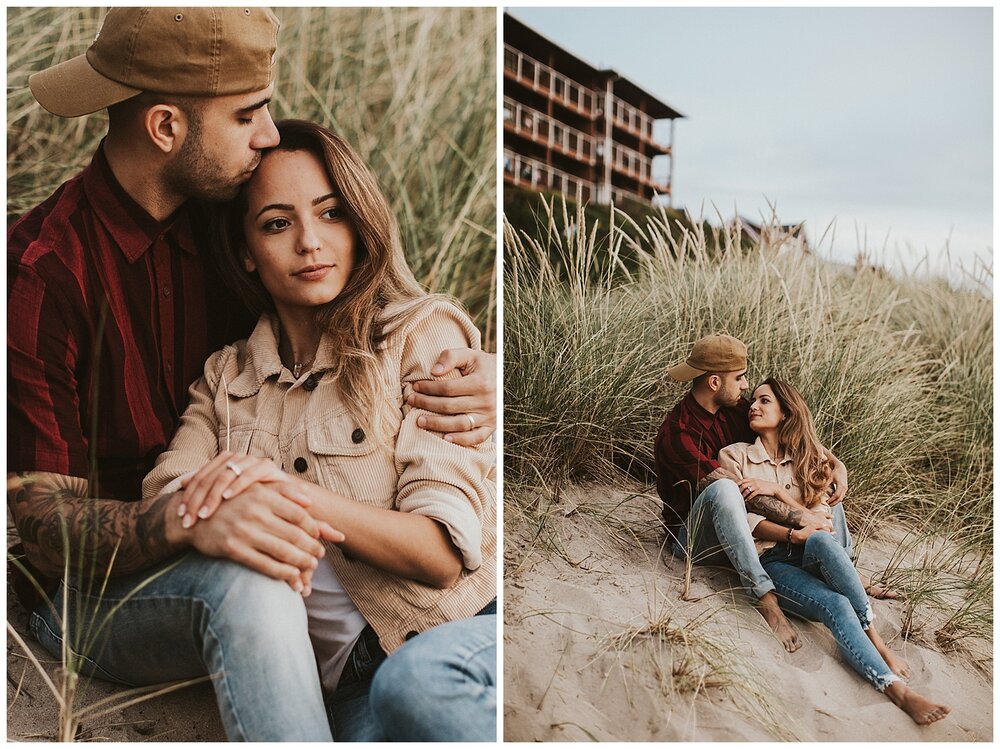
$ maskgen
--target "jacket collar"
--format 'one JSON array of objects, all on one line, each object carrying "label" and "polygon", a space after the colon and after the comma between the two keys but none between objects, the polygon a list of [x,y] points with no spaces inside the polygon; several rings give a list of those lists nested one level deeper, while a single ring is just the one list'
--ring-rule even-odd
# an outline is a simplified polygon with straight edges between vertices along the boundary
[{"label": "jacket collar", "polygon": [[[234,397],[249,397],[257,394],[265,381],[271,377],[278,376],[279,382],[286,381],[290,384],[295,381],[292,375],[283,365],[278,351],[280,328],[277,316],[269,313],[263,313],[259,319],[253,331],[246,342],[246,353],[238,375],[232,382],[228,383],[227,392]],[[332,367],[333,361],[328,336],[323,334],[311,372],[321,372]]]},{"label": "jacket collar", "polygon": [[746,452],[747,461],[757,464],[770,463],[773,465],[780,465],[791,462],[791,458],[786,451],[784,458],[779,461],[773,460],[768,454],[759,436],[753,444],[749,446]]}]

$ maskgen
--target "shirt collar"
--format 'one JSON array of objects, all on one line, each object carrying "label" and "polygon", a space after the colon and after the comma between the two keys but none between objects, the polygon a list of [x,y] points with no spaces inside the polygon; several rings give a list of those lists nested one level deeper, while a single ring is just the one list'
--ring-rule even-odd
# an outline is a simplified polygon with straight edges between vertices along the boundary
[{"label": "shirt collar", "polygon": [[705,409],[696,399],[690,390],[685,397],[684,402],[684,407],[687,412],[705,428],[710,427],[718,416],[718,412],[713,414]]},{"label": "shirt collar", "polygon": [[190,254],[198,254],[186,204],[182,206],[164,221],[157,221],[125,191],[114,175],[105,155],[103,140],[89,165],[83,173],[83,188],[90,204],[98,218],[130,263],[135,262],[166,232],[172,231],[176,242],[182,249]]},{"label": "shirt collar", "polygon": [[779,461],[774,461],[768,454],[759,436],[753,444],[748,447],[746,454],[747,460],[756,464],[770,463],[773,465],[781,465],[792,461],[786,450],[784,457]]}]

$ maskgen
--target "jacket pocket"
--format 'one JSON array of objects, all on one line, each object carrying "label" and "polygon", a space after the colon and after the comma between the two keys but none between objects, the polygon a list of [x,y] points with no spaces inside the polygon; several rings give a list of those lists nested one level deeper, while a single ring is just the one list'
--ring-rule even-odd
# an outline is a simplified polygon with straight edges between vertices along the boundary
[{"label": "jacket pocket", "polygon": [[316,420],[307,426],[307,446],[317,465],[317,473],[321,483],[328,488],[341,493],[357,501],[382,507],[392,507],[395,502],[397,476],[391,451],[378,445],[370,436],[364,426],[356,424],[350,414],[345,411]]}]

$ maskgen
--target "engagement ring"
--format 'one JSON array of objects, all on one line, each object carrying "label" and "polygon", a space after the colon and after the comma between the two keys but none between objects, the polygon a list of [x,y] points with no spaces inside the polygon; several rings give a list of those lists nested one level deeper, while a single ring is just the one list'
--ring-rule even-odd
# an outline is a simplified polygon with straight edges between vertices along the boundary
[{"label": "engagement ring", "polygon": [[234,462],[231,461],[226,463],[225,467],[230,470],[238,477],[242,475],[242,469]]},{"label": "engagement ring", "polygon": [[476,428],[476,424],[474,418],[471,414],[467,413],[465,414],[464,414],[469,421],[470,427],[470,431],[475,429]]}]

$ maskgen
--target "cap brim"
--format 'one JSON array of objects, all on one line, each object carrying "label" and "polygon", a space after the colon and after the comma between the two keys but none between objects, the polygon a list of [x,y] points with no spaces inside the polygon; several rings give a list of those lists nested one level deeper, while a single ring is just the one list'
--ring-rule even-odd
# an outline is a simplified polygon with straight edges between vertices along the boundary
[{"label": "cap brim", "polygon": [[690,381],[706,373],[705,372],[695,368],[685,362],[668,369],[667,372],[670,377],[676,381],[683,382]]},{"label": "cap brim", "polygon": [[92,113],[141,93],[141,91],[116,82],[100,74],[92,67],[84,54],[29,76],[29,87],[34,97],[42,107],[53,114],[63,117],[76,117]]}]

